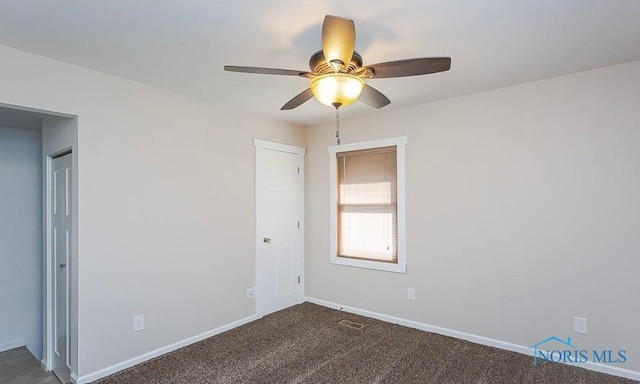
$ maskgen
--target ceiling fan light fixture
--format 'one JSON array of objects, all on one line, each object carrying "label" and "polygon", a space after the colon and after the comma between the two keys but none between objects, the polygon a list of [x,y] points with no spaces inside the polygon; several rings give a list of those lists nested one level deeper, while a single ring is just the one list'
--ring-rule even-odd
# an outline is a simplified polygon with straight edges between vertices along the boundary
[{"label": "ceiling fan light fixture", "polygon": [[371,107],[379,109],[391,103],[390,99],[376,89],[365,83],[364,79],[392,78],[425,75],[449,70],[451,65],[451,57],[427,57],[390,61],[364,66],[362,57],[355,49],[356,34],[354,20],[326,14],[322,26],[322,34],[321,49],[313,53],[309,61],[310,71],[273,68],[238,66],[224,66],[225,71],[259,74],[292,76],[311,80],[308,88],[294,97],[282,106],[280,110],[293,110],[314,97],[322,104],[336,108],[336,116],[340,106],[347,106],[358,100]]},{"label": "ceiling fan light fixture", "polygon": [[317,100],[322,104],[329,106],[336,106],[334,105],[346,106],[355,102],[359,97],[365,84],[362,79],[354,75],[342,73],[334,73],[319,76],[311,80],[309,87]]}]

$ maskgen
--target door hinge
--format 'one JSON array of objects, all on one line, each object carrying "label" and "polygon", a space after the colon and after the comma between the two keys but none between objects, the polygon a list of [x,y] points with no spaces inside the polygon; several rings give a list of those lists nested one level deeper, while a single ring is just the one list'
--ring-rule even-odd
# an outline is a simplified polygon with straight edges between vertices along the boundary
[{"label": "door hinge", "polygon": [[300,167],[297,167],[297,173],[299,176],[300,172]]},{"label": "door hinge", "polygon": [[299,276],[298,276],[298,283],[299,285],[301,281],[301,277]]},{"label": "door hinge", "polygon": [[300,229],[300,223],[298,220],[297,224],[297,228]]}]

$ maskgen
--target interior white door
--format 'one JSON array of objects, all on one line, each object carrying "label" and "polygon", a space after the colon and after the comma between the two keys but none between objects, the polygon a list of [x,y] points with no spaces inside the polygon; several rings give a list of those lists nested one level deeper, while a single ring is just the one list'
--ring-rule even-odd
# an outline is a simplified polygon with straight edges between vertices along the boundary
[{"label": "interior white door", "polygon": [[301,302],[303,297],[302,281],[303,259],[303,230],[302,226],[303,206],[303,167],[304,149],[260,141],[256,146],[256,184],[257,208],[256,295],[258,314],[265,315],[283,309]]},{"label": "interior white door", "polygon": [[70,290],[71,246],[72,236],[71,195],[72,159],[71,153],[52,159],[51,178],[51,243],[53,279],[53,364],[52,370],[63,383],[70,382],[70,364],[69,355],[70,333],[69,329],[70,309],[70,303],[69,296]]}]

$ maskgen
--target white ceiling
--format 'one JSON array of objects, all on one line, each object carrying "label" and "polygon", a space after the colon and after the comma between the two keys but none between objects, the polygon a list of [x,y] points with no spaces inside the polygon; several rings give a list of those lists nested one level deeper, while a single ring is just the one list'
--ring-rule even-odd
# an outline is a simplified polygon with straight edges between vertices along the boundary
[{"label": "white ceiling", "polygon": [[[452,56],[452,66],[449,72],[410,78],[370,80],[370,84],[386,94],[393,103],[384,109],[392,109],[640,59],[640,0],[427,0],[314,1],[288,0],[272,1],[242,0],[0,0],[0,44],[13,47],[196,97],[239,112],[249,110],[278,119],[306,125],[333,120],[333,111],[313,100],[292,111],[279,111],[284,103],[307,87],[306,80],[294,77],[240,74],[222,71],[225,64],[307,70],[309,56],[320,48],[321,23],[326,13],[355,19],[357,35],[356,48],[368,64],[415,57]],[[357,103],[343,110],[344,117],[375,113],[375,109]]]}]

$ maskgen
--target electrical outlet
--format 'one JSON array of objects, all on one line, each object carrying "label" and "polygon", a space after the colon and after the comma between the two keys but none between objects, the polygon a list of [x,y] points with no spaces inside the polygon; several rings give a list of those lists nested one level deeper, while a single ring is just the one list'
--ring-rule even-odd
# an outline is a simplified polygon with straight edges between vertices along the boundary
[{"label": "electrical outlet", "polygon": [[415,288],[408,288],[407,295],[408,300],[415,300]]},{"label": "electrical outlet", "polygon": [[254,299],[255,297],[255,287],[251,287],[247,289],[246,295],[246,299],[249,300]]},{"label": "electrical outlet", "polygon": [[144,315],[138,315],[133,318],[133,331],[136,332],[140,331],[144,329]]},{"label": "electrical outlet", "polygon": [[587,320],[586,318],[574,317],[574,330],[576,333],[587,334]]}]

